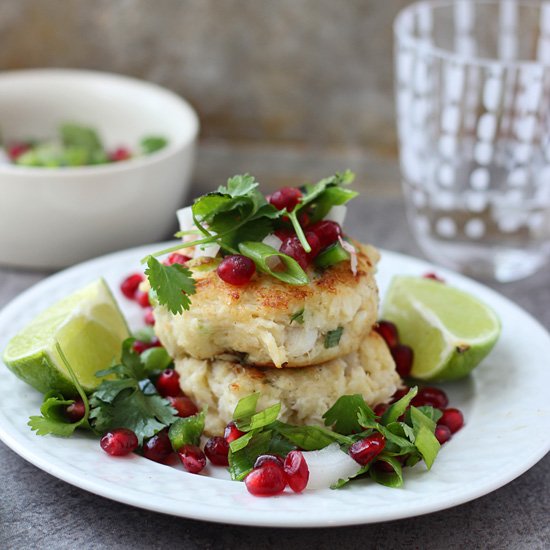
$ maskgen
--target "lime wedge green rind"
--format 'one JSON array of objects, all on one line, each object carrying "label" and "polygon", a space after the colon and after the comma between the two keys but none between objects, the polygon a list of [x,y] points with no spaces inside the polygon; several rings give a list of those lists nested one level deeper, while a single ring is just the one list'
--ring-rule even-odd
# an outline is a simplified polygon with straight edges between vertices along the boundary
[{"label": "lime wedge green rind", "polygon": [[494,312],[486,305],[468,293],[433,280],[419,277],[398,276],[393,279],[385,299],[381,317],[397,325],[401,342],[411,347],[414,352],[414,358],[411,376],[420,380],[439,381],[449,381],[464,378],[488,355],[496,343],[500,334],[500,321]]},{"label": "lime wedge green rind", "polygon": [[10,340],[3,354],[3,360],[8,368],[17,376],[42,393],[55,390],[67,395],[75,394],[75,389],[55,347],[57,341],[61,347],[84,390],[89,393],[98,386],[102,379],[95,377],[95,372],[111,365],[114,360],[119,361],[122,341],[129,336],[129,330],[125,320],[109,288],[102,278],[61,300],[40,314]]}]

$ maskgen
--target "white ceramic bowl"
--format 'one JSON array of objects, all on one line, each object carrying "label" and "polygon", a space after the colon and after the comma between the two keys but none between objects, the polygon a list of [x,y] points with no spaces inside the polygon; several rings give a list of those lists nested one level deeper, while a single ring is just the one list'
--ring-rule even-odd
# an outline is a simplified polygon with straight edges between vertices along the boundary
[{"label": "white ceramic bowl", "polygon": [[74,122],[98,129],[107,149],[123,145],[135,148],[143,136],[155,134],[166,137],[169,145],[156,153],[113,164],[67,168],[29,168],[6,164],[0,165],[0,264],[32,268],[59,268],[114,250],[165,239],[175,224],[175,211],[184,203],[194,159],[195,143],[199,127],[197,115],[187,102],[172,92],[153,84],[118,75],[83,70],[43,69],[0,73],[0,129],[5,139],[52,138],[62,122]]}]

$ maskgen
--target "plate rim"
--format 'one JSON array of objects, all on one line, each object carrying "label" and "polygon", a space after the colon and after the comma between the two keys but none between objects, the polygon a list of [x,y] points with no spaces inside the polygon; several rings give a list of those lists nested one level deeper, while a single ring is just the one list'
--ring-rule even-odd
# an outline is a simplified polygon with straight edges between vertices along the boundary
[{"label": "plate rim", "polygon": [[[105,498],[143,509],[191,519],[246,526],[306,528],[355,525],[382,522],[418,516],[459,505],[488,494],[514,480],[541,460],[550,451],[550,436],[545,442],[542,438],[539,447],[521,461],[508,469],[505,475],[494,476],[486,483],[481,486],[472,486],[458,494],[450,497],[444,505],[438,500],[421,502],[414,510],[404,509],[389,516],[386,512],[380,513],[371,510],[368,516],[358,513],[346,518],[339,517],[333,522],[317,519],[311,515],[285,519],[283,524],[278,516],[269,519],[266,514],[260,518],[256,517],[253,521],[236,508],[232,510],[222,506],[225,513],[220,518],[216,513],[219,508],[210,506],[213,514],[205,513],[204,507],[197,507],[195,511],[187,507],[183,510],[171,508],[169,501],[163,504],[158,501],[153,502],[143,498],[143,491],[125,488],[124,492],[116,492],[116,484],[111,487],[93,477],[81,476],[69,469],[63,469],[62,465],[52,463],[51,458],[28,448],[21,439],[2,424],[0,415],[0,439],[12,450],[24,459],[45,472],[72,485]],[[116,263],[126,256],[137,256],[155,248],[160,245],[153,244],[123,250],[95,258],[48,276],[16,296],[0,310],[0,322],[16,313],[22,303],[31,295],[43,292],[43,287],[55,286],[69,275],[85,272],[87,268],[107,263]],[[451,277],[456,281],[466,281],[468,285],[481,289],[484,295],[503,301],[509,306],[516,309],[540,330],[550,351],[550,336],[544,326],[528,312],[503,295],[479,282],[424,260],[396,252],[380,249],[383,263],[384,257],[418,266],[425,271],[435,269],[444,276]]]}]

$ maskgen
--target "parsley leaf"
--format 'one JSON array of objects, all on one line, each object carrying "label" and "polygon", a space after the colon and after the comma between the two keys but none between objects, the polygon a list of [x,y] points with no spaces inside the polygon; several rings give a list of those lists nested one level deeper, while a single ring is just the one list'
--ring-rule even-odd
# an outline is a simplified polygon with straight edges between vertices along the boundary
[{"label": "parsley leaf", "polygon": [[166,306],[173,314],[181,313],[184,310],[188,310],[190,306],[190,301],[189,296],[195,293],[195,281],[192,277],[191,271],[181,264],[165,265],[161,264],[155,257],[149,256],[147,260],[148,268],[144,271],[157,295],[159,303]]},{"label": "parsley leaf", "polygon": [[200,438],[204,429],[206,412],[208,412],[206,408],[200,412],[188,417],[182,418],[178,418],[170,427],[169,432],[169,436],[173,449],[176,451],[184,445],[188,444],[197,446],[200,442]]}]

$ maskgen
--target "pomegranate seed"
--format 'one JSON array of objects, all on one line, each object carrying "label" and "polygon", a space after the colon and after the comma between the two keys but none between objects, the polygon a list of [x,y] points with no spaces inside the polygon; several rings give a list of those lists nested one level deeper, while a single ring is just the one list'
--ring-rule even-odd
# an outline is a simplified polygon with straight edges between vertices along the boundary
[{"label": "pomegranate seed", "polygon": [[143,292],[138,290],[135,295],[134,298],[137,303],[143,308],[146,308],[150,307],[149,296],[147,292]]},{"label": "pomegranate seed", "polygon": [[293,228],[287,228],[283,227],[275,230],[274,233],[281,241],[283,241],[288,238],[292,236],[296,236]]},{"label": "pomegranate seed", "polygon": [[147,309],[144,315],[144,321],[147,325],[152,326],[154,326],[155,322],[155,320],[154,313],[152,308],[147,308]]},{"label": "pomegranate seed", "polygon": [[163,262],[165,266],[166,265],[180,264],[184,264],[191,259],[191,257],[184,255],[180,253],[173,253]]},{"label": "pomegranate seed", "polygon": [[131,430],[124,428],[117,428],[108,432],[101,438],[100,443],[101,448],[107,453],[112,456],[124,456],[136,450],[139,444],[136,434]]},{"label": "pomegranate seed", "polygon": [[389,405],[387,404],[379,404],[374,408],[374,412],[376,416],[381,417],[386,411],[389,407]]},{"label": "pomegranate seed", "polygon": [[287,477],[287,483],[294,492],[299,493],[303,491],[306,487],[309,479],[309,469],[306,461],[301,452],[297,450],[294,450],[289,453],[285,459],[284,464],[284,471]]},{"label": "pomegranate seed", "polygon": [[261,468],[252,470],[245,478],[245,484],[247,489],[252,495],[259,496],[273,496],[283,492],[287,484],[285,472],[282,467],[270,462]]},{"label": "pomegranate seed", "polygon": [[153,337],[150,342],[146,342],[139,340],[135,340],[132,346],[133,350],[137,353],[140,354],[149,349],[155,347],[162,347],[161,343],[157,337]]},{"label": "pomegranate seed", "polygon": [[438,424],[435,429],[435,430],[434,434],[436,438],[441,445],[448,441],[452,436],[451,431],[446,425]]},{"label": "pomegranate seed", "polygon": [[448,404],[448,398],[444,391],[443,391],[438,388],[426,386],[421,388],[418,392],[416,396],[412,399],[411,404],[417,407],[422,406],[431,406],[440,409],[444,409]]},{"label": "pomegranate seed", "polygon": [[204,450],[205,454],[212,464],[222,466],[228,466],[228,459],[229,445],[226,439],[220,436],[216,436],[209,439],[206,444]]},{"label": "pomegranate seed", "polygon": [[232,255],[224,258],[224,259],[217,268],[217,275],[225,282],[237,286],[246,285],[252,278],[256,270],[254,262],[250,258],[240,255]]},{"label": "pomegranate seed", "polygon": [[385,341],[389,348],[396,347],[399,343],[399,339],[397,327],[394,323],[388,321],[380,320],[375,326],[375,330]]},{"label": "pomegranate seed", "polygon": [[109,153],[109,160],[112,162],[117,162],[127,160],[131,158],[131,152],[125,147],[119,147],[113,151]]},{"label": "pomegranate seed", "polygon": [[305,251],[296,235],[284,239],[281,245],[279,251],[293,258],[299,264],[302,269],[306,269],[308,265],[308,255]]},{"label": "pomegranate seed", "polygon": [[393,394],[392,398],[391,403],[394,403],[398,401],[407,394],[410,390],[410,388],[406,386],[407,387],[398,390]]},{"label": "pomegranate seed", "polygon": [[189,445],[183,445],[177,452],[181,462],[186,470],[191,473],[197,474],[203,470],[206,464],[206,457],[203,451],[198,446],[187,444]]},{"label": "pomegranate seed", "polygon": [[163,397],[177,397],[183,395],[179,384],[180,375],[173,369],[165,369],[158,377],[156,381],[155,386],[159,394]]},{"label": "pomegranate seed", "polygon": [[321,244],[321,248],[324,248],[332,244],[337,241],[342,234],[341,228],[339,224],[333,221],[327,220],[322,220],[312,225],[309,229],[314,232],[315,232]]},{"label": "pomegranate seed", "polygon": [[65,410],[65,415],[68,420],[73,423],[80,421],[84,417],[85,413],[85,408],[83,400],[79,398],[77,398],[74,403],[67,406]]},{"label": "pomegranate seed", "polygon": [[308,262],[312,262],[319,253],[322,247],[320,241],[318,237],[315,233],[311,231],[307,231],[305,234],[306,239],[311,248],[311,252],[307,254],[307,258]]},{"label": "pomegranate seed", "polygon": [[403,378],[409,377],[412,367],[413,361],[413,350],[409,346],[398,344],[398,345],[390,349],[391,354],[396,364],[396,370],[399,375]]},{"label": "pomegranate seed", "polygon": [[269,202],[279,210],[286,208],[288,212],[291,212],[299,202],[302,196],[302,194],[299,189],[295,188],[287,187],[283,187],[277,191],[272,194],[269,198]]},{"label": "pomegranate seed", "polygon": [[195,415],[198,411],[198,409],[194,403],[189,397],[185,396],[168,396],[167,399],[172,407],[177,410],[177,416],[183,418]]},{"label": "pomegranate seed", "polygon": [[172,446],[166,429],[159,432],[144,443],[142,451],[145,458],[161,463],[165,461],[173,452]]},{"label": "pomegranate seed", "polygon": [[32,148],[31,144],[23,143],[15,143],[10,145],[7,149],[7,154],[12,161],[15,161],[21,156]]},{"label": "pomegranate seed", "polygon": [[447,426],[450,430],[452,434],[453,434],[462,428],[464,424],[464,420],[463,415],[459,409],[453,408],[449,408],[444,410],[441,418],[439,420],[437,424]]},{"label": "pomegranate seed", "polygon": [[240,431],[236,426],[235,422],[230,422],[226,427],[224,433],[224,437],[228,444],[244,435],[244,432]]},{"label": "pomegranate seed", "polygon": [[124,296],[130,299],[134,299],[137,291],[140,284],[144,279],[144,274],[136,273],[129,276],[123,280],[120,286],[120,289]]},{"label": "pomegranate seed", "polygon": [[377,455],[381,453],[385,446],[385,437],[382,435],[377,433],[356,442],[350,447],[348,454],[357,462],[362,465],[365,465],[371,462]]},{"label": "pomegranate seed", "polygon": [[263,455],[259,455],[254,464],[254,469],[260,468],[268,464],[273,463],[281,467],[284,467],[284,461],[280,456],[271,454],[267,454]]},{"label": "pomegranate seed", "polygon": [[441,283],[445,283],[445,280],[437,275],[436,273],[432,272],[428,272],[423,275],[423,278],[431,279]]}]

